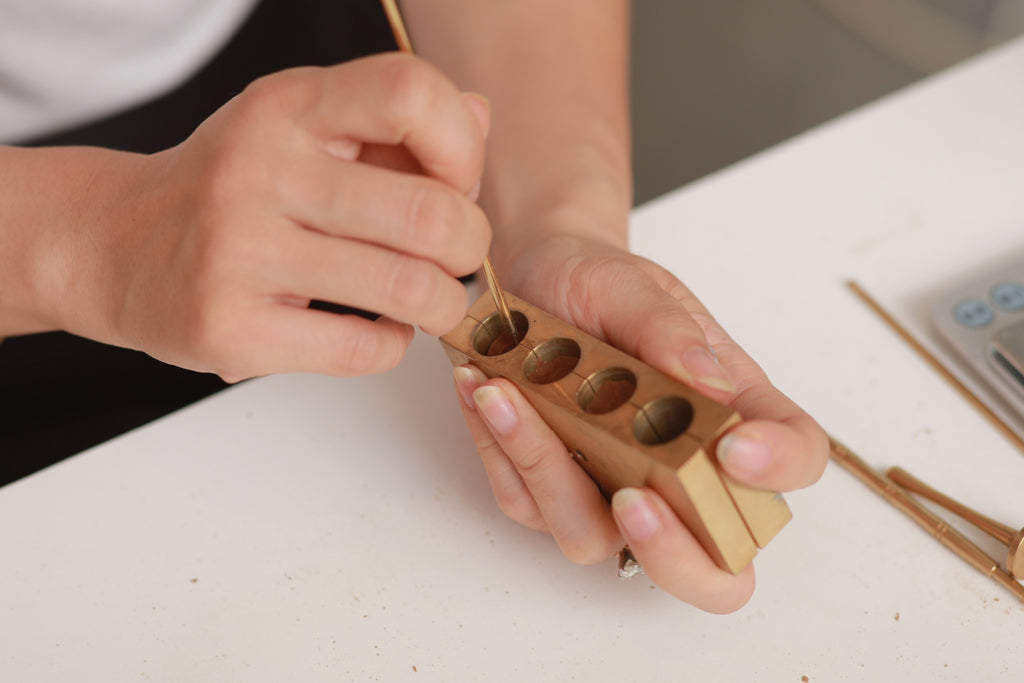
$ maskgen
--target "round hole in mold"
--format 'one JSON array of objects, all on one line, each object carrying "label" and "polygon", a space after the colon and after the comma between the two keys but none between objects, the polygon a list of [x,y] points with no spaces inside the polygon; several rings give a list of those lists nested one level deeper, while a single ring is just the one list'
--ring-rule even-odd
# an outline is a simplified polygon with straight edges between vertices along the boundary
[{"label": "round hole in mold", "polygon": [[577,342],[568,338],[557,337],[546,341],[532,349],[524,362],[523,371],[527,380],[535,384],[547,384],[558,381],[571,373],[577,365],[581,357],[581,348]]},{"label": "round hole in mold", "polygon": [[577,393],[577,403],[584,412],[596,415],[610,412],[624,404],[631,398],[637,388],[637,380],[633,372],[626,368],[618,367],[613,367],[601,370],[592,374],[584,380]]},{"label": "round hole in mold", "polygon": [[633,420],[633,428],[634,436],[642,443],[649,445],[656,445],[666,443],[685,433],[693,421],[694,413],[692,404],[684,398],[677,396],[665,396],[649,402],[636,413]]},{"label": "round hole in mold", "polygon": [[515,338],[506,327],[500,314],[496,312],[477,325],[472,334],[471,339],[474,350],[480,355],[489,356],[498,356],[513,350],[526,335],[529,329],[529,321],[523,313],[513,310],[511,316],[516,332]]}]

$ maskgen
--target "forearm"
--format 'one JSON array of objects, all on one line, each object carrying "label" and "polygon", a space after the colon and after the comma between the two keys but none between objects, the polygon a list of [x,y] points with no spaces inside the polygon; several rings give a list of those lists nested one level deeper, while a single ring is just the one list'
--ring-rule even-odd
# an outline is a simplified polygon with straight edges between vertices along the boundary
[{"label": "forearm", "polygon": [[518,0],[511,2],[468,0],[403,0],[402,4],[416,51],[439,66],[463,89],[481,92],[492,101],[492,124],[481,201],[496,231],[492,251],[499,265],[549,231],[595,238],[624,248],[629,212],[632,203],[627,86],[628,3],[623,0]]}]

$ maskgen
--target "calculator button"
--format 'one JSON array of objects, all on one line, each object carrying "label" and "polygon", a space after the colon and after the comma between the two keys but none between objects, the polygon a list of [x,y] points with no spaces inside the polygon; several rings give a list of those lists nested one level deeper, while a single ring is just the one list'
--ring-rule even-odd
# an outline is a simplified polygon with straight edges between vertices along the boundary
[{"label": "calculator button", "polygon": [[992,301],[999,309],[1012,312],[1024,310],[1024,287],[1012,282],[1001,283],[992,288],[990,295]]},{"label": "calculator button", "polygon": [[972,328],[981,328],[986,326],[994,320],[994,312],[987,304],[982,301],[973,299],[959,302],[954,308],[953,313],[955,320],[962,325]]}]

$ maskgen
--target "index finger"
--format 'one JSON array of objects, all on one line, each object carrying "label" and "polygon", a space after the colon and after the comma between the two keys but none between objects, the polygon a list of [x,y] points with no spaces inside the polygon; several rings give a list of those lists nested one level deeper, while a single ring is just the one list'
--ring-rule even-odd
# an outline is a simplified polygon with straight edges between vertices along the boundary
[{"label": "index finger", "polygon": [[388,54],[364,58],[333,67],[303,70],[308,107],[301,117],[301,123],[323,140],[346,137],[373,144],[403,146],[412,154],[427,174],[448,184],[462,193],[468,193],[476,184],[483,169],[485,126],[461,92],[441,72],[421,59],[403,54]]}]

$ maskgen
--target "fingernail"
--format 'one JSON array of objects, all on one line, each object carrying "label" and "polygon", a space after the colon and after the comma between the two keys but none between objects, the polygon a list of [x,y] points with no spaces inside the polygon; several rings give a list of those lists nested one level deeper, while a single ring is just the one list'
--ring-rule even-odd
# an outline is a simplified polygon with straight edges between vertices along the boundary
[{"label": "fingernail", "polygon": [[333,156],[348,161],[354,161],[358,158],[361,151],[362,143],[352,138],[343,137],[329,140],[325,143],[326,150]]},{"label": "fingernail", "polygon": [[454,378],[457,391],[464,402],[470,409],[475,409],[476,405],[473,398],[474,391],[482,385],[487,379],[483,372],[476,368],[471,366],[460,366],[453,369]]},{"label": "fingernail", "polygon": [[710,388],[735,394],[736,387],[727,377],[725,372],[718,362],[717,358],[709,349],[697,348],[689,350],[682,354],[680,361],[686,373],[691,377],[693,382],[705,385]]},{"label": "fingernail", "polygon": [[464,96],[468,103],[481,128],[484,138],[488,136],[490,127],[491,107],[489,99],[485,96],[476,92],[465,92]]},{"label": "fingernail", "polygon": [[727,469],[735,473],[756,475],[765,471],[770,465],[772,458],[771,448],[767,443],[735,434],[728,434],[719,441],[716,451],[720,464]]},{"label": "fingernail", "polygon": [[482,181],[478,181],[475,186],[471,189],[467,195],[471,202],[475,202],[478,200],[481,190],[482,185]]},{"label": "fingernail", "polygon": [[508,433],[518,424],[518,416],[513,406],[503,391],[497,387],[488,385],[480,387],[473,392],[473,398],[478,409],[490,426],[499,433]]},{"label": "fingernail", "polygon": [[612,496],[612,508],[614,515],[627,539],[633,541],[640,541],[648,539],[654,536],[660,528],[661,524],[657,513],[643,492],[635,488],[622,488]]}]

